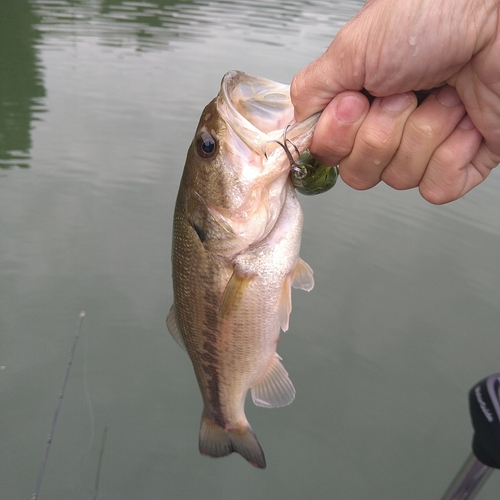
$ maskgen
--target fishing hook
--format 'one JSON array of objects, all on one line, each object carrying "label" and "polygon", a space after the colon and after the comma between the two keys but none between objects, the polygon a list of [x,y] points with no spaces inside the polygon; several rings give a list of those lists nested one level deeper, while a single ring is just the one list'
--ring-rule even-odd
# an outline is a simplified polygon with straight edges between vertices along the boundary
[{"label": "fishing hook", "polygon": [[293,158],[292,154],[288,148],[287,143],[291,144],[295,150],[299,158],[300,156],[300,152],[296,146],[291,140],[286,138],[286,133],[290,125],[285,128],[284,135],[284,143],[277,140],[273,141],[278,143],[284,150],[287,157],[290,163],[290,168],[299,179],[304,178],[307,174],[307,170],[299,165]]}]

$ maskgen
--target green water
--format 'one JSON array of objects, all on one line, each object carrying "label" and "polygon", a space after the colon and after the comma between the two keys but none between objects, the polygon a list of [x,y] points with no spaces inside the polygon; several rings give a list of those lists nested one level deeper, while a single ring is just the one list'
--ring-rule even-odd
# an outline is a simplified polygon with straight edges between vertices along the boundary
[{"label": "green water", "polygon": [[[36,0],[0,0],[0,500],[31,499],[80,312],[86,313],[39,496],[40,500],[273,499],[439,499],[470,450],[471,432],[466,393],[476,381],[500,369],[500,170],[463,199],[439,208],[424,202],[416,191],[398,192],[381,185],[367,192],[355,192],[341,182],[324,196],[300,198],[305,214],[302,256],[315,271],[316,286],[312,293],[296,292],[289,333],[282,335],[279,351],[298,392],[291,406],[270,411],[247,404],[247,414],[266,454],[268,469],[256,471],[237,455],[216,461],[199,455],[197,446],[201,401],[189,359],[166,332],[165,318],[172,301],[170,273],[171,218],[185,155],[203,107],[217,94],[222,75],[233,68],[285,83],[325,49],[333,35],[362,5],[362,1],[247,1],[147,2]],[[498,499],[500,473],[493,475],[477,499]]]}]

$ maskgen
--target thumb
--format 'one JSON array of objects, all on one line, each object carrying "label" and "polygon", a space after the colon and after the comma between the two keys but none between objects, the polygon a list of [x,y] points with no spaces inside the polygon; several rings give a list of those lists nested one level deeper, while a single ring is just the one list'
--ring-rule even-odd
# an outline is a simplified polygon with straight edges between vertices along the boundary
[{"label": "thumb", "polygon": [[363,86],[365,71],[361,63],[359,55],[355,50],[355,44],[347,41],[348,37],[344,35],[346,27],[341,29],[330,45],[325,53],[302,70],[293,78],[290,89],[291,100],[295,110],[295,121],[302,121],[318,111],[322,111],[337,94],[346,90],[361,90]]}]

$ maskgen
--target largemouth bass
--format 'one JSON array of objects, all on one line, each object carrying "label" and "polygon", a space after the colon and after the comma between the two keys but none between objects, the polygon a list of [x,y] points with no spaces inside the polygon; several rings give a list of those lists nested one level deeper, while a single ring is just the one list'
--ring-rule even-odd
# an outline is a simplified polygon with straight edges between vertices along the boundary
[{"label": "largemouth bass", "polygon": [[203,454],[218,458],[236,451],[257,468],[266,468],[264,453],[244,413],[245,396],[250,388],[254,404],[269,408],[289,405],[295,397],[295,389],[275,350],[281,332],[288,329],[291,306],[291,287],[310,291],[314,284],[312,269],[299,257],[303,216],[290,177],[290,159],[282,146],[291,143],[299,154],[309,146],[318,114],[300,123],[293,123],[293,111],[288,86],[232,70],[223,77],[219,94],[203,111],[187,157],[177,199],[174,217],[172,258],[174,303],[167,317],[167,326],[174,339],[186,350],[192,362],[203,400],[203,408],[199,438],[199,450]]}]

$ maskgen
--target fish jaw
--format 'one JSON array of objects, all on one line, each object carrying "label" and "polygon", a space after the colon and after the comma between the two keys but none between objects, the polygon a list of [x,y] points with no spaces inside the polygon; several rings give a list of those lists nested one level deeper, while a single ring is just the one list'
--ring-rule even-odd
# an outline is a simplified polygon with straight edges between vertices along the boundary
[{"label": "fish jaw", "polygon": [[[269,171],[280,172],[288,172],[290,167],[287,155],[277,142],[291,141],[300,153],[308,147],[311,141],[315,126],[319,118],[320,112],[299,123],[294,123],[294,110],[290,95],[290,86],[259,77],[255,77],[239,71],[230,71],[224,75],[221,84],[221,89],[217,98],[217,109],[221,117],[234,135],[239,137],[248,150],[244,156],[248,162],[252,152],[268,160],[261,163],[266,167],[263,172],[259,172],[261,177]],[[240,154],[244,148],[240,147]]]},{"label": "fish jaw", "polygon": [[[265,238],[275,224],[284,203],[283,191],[290,173],[290,161],[281,144],[293,143],[300,153],[309,146],[319,113],[300,123],[293,123],[293,109],[289,93],[289,86],[233,70],[223,77],[219,94],[204,110],[186,161],[185,174],[190,176],[184,184],[190,185],[191,195],[185,198],[190,206],[186,207],[186,212],[191,212],[192,223],[206,236],[205,247],[210,251],[230,259],[249,246]],[[205,134],[210,134],[218,144],[217,154],[209,160],[197,157],[196,142]]]}]

